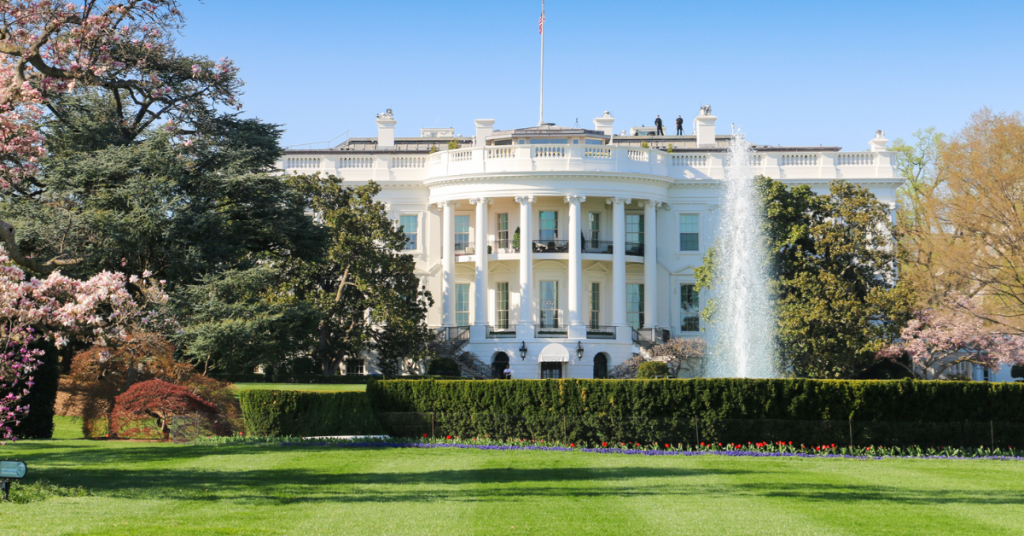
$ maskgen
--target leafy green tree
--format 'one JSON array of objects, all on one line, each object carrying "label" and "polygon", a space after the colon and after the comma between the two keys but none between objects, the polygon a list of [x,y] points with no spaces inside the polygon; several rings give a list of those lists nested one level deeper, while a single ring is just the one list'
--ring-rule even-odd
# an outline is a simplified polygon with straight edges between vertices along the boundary
[{"label": "leafy green tree", "polygon": [[[772,289],[777,304],[779,363],[781,369],[797,376],[819,378],[851,378],[874,364],[876,353],[898,336],[900,328],[911,318],[912,292],[896,280],[896,242],[898,238],[887,209],[866,189],[841,181],[833,182],[827,195],[816,195],[806,186],[789,187],[765,177],[757,177],[757,186],[763,200]],[[716,250],[713,246],[696,272],[699,288],[712,288]],[[710,324],[715,323],[714,301],[703,313]]]},{"label": "leafy green tree", "polygon": [[205,372],[251,372],[258,366],[277,369],[291,359],[299,359],[313,347],[317,321],[316,313],[308,303],[285,296],[281,297],[270,290],[280,286],[280,269],[267,263],[248,270],[230,270],[219,274],[206,276],[197,284],[182,287],[172,296],[171,309],[181,328],[172,338],[178,344],[181,354]]},{"label": "leafy green tree", "polygon": [[323,374],[334,373],[344,358],[357,358],[371,351],[376,353],[379,366],[390,374],[405,370],[425,356],[430,333],[425,324],[427,311],[432,302],[429,292],[420,288],[413,258],[402,252],[407,239],[402,231],[388,216],[385,206],[374,199],[381,187],[372,182],[364,186],[346,187],[335,177],[291,175],[287,182],[302,194],[330,237],[327,253],[323,261],[313,262],[296,259],[287,261],[280,292],[314,309],[317,319],[312,355],[320,363]]},{"label": "leafy green tree", "polygon": [[194,284],[210,273],[253,266],[258,259],[318,255],[325,238],[305,213],[304,198],[269,171],[280,154],[278,126],[227,115],[209,118],[196,127],[195,135],[182,141],[176,132],[158,128],[126,133],[118,125],[117,105],[109,94],[85,90],[52,103],[60,119],[47,126],[48,156],[42,160],[32,195],[5,197],[0,208],[18,228],[21,250],[35,258],[69,258],[77,261],[62,268],[65,273],[83,277],[103,270],[138,273],[148,270],[174,290],[180,284]]},{"label": "leafy green tree", "polygon": [[913,132],[915,140],[912,144],[900,138],[893,140],[890,150],[895,153],[895,165],[899,174],[905,181],[898,190],[899,220],[903,226],[913,228],[924,225],[924,221],[927,201],[941,184],[936,168],[942,145],[946,138],[944,134],[937,131],[935,127],[930,127]]},{"label": "leafy green tree", "polygon": [[648,379],[667,378],[669,374],[669,368],[666,363],[658,361],[648,361],[639,365],[636,377],[639,379]]}]

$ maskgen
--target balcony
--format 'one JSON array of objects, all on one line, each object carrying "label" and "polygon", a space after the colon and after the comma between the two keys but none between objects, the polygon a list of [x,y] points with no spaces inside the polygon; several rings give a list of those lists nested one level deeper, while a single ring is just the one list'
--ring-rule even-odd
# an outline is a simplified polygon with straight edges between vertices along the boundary
[{"label": "balcony", "polygon": [[581,253],[606,254],[613,254],[613,241],[585,240],[581,244]]},{"label": "balcony", "polygon": [[536,326],[535,331],[535,338],[568,338],[568,330],[566,326]]},{"label": "balcony", "polygon": [[568,253],[569,249],[569,240],[533,240],[533,253]]},{"label": "balcony", "polygon": [[588,325],[587,328],[586,335],[587,339],[599,339],[612,340],[616,339],[617,332],[615,326],[610,326]]},{"label": "balcony", "polygon": [[[727,155],[726,150],[682,149],[669,153],[657,149],[614,145],[587,146],[581,145],[532,145],[528,146],[478,147],[443,150],[429,155],[421,154],[335,154],[330,151],[290,151],[277,164],[280,169],[292,173],[310,173],[318,171],[334,174],[351,181],[429,181],[453,176],[517,172],[598,172],[635,174],[660,177],[676,180],[724,180]],[[795,147],[755,153],[748,162],[752,172],[780,179],[826,180],[839,179],[897,179],[891,152],[842,152]]]},{"label": "balcony", "polygon": [[494,254],[513,253],[519,253],[519,247],[512,240],[506,239],[502,239],[498,240],[490,240],[488,243],[488,253]]},{"label": "balcony", "polygon": [[502,326],[495,326],[487,325],[486,338],[489,339],[512,339],[516,338],[516,326],[510,324]]}]

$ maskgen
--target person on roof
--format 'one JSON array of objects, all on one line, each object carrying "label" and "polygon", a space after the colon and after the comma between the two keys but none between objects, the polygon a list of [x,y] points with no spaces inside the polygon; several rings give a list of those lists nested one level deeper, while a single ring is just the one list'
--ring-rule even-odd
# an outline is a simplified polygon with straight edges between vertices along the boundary
[{"label": "person on roof", "polygon": [[682,115],[678,116],[675,122],[676,122],[676,135],[679,136],[683,135],[683,120],[681,116]]},{"label": "person on roof", "polygon": [[663,123],[659,115],[656,116],[655,125],[657,130],[656,131],[656,135],[664,135],[663,128]]}]

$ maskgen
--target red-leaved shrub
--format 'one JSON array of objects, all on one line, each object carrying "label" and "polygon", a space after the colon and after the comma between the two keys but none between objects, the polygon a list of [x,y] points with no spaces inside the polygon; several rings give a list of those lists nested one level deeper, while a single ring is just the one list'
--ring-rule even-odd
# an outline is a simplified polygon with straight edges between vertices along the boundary
[{"label": "red-leaved shrub", "polygon": [[[216,426],[217,407],[182,387],[157,379],[134,384],[124,393],[116,397],[111,420],[111,431],[119,436],[128,437],[149,436],[157,430],[164,439],[169,439],[169,421],[175,417],[201,417],[208,420],[211,428]],[[155,426],[149,425],[155,421]]]}]

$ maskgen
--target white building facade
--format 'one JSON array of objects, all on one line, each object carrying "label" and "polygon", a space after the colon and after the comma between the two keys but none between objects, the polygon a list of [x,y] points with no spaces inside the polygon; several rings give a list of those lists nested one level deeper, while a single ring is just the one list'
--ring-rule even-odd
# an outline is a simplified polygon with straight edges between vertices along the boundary
[{"label": "white building facade", "polygon": [[[692,136],[613,135],[614,119],[606,111],[589,130],[549,125],[497,132],[491,119],[476,120],[474,137],[456,137],[453,129],[423,129],[419,137],[395,138],[396,119],[388,112],[377,117],[377,138],[353,138],[330,150],[288,150],[278,166],[287,173],[323,173],[338,176],[352,186],[374,181],[383,187],[379,197],[408,236],[407,253],[415,257],[417,273],[436,301],[427,322],[497,373],[510,365],[515,378],[603,378],[607,371],[655,342],[671,337],[703,337],[700,310],[707,297],[696,292],[694,271],[715,239],[730,136],[715,135],[716,117],[704,112],[694,119]],[[837,179],[861,185],[894,209],[899,178],[880,130],[864,152],[842,152],[839,147],[754,147],[753,171],[790,185],[807,184],[821,194]],[[453,139],[460,148],[447,149]]]}]

